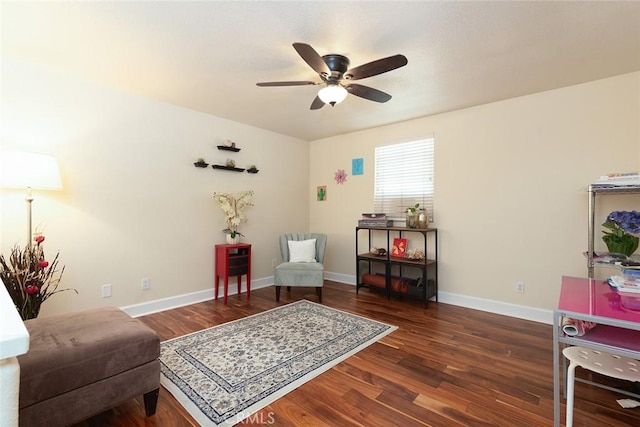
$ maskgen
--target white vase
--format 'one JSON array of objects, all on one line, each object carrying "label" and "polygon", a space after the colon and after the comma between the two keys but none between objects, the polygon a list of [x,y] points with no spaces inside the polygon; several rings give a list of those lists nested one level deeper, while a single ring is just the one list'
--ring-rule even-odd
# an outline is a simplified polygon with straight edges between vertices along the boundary
[{"label": "white vase", "polygon": [[235,237],[232,237],[231,234],[226,234],[226,240],[228,244],[236,244],[238,243],[240,238],[239,234],[236,234]]}]

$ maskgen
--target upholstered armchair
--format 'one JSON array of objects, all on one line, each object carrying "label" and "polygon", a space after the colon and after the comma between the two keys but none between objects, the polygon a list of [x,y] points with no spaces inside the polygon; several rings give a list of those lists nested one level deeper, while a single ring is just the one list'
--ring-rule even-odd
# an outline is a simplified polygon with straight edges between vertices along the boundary
[{"label": "upholstered armchair", "polygon": [[324,277],[324,268],[323,263],[326,246],[327,235],[318,233],[285,233],[280,235],[279,242],[283,262],[276,267],[274,273],[274,282],[276,289],[276,301],[280,300],[280,286],[287,286],[288,292],[293,287],[315,287],[319,302],[322,303],[322,289]]}]

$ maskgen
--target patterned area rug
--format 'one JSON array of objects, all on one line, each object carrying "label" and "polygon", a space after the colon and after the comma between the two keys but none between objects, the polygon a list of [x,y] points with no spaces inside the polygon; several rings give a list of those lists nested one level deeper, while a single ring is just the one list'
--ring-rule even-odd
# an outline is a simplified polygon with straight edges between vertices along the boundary
[{"label": "patterned area rug", "polygon": [[392,326],[304,300],[167,341],[161,343],[161,382],[202,426],[232,426],[396,329]]}]

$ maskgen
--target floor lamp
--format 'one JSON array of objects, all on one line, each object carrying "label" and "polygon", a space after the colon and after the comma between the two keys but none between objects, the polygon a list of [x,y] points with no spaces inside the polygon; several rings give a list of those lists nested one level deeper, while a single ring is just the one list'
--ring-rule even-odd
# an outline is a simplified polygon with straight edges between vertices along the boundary
[{"label": "floor lamp", "polygon": [[26,152],[0,152],[0,186],[7,188],[21,188],[27,190],[27,194],[25,199],[27,203],[27,225],[28,223],[27,245],[32,244],[32,204],[33,200],[32,189],[41,190],[58,190],[62,189],[62,185],[57,160],[52,156],[43,154]]}]

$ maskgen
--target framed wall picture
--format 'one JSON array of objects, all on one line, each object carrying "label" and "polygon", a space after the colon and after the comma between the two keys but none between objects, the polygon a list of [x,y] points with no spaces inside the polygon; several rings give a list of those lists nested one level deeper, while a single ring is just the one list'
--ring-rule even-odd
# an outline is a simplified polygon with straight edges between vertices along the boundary
[{"label": "framed wall picture", "polygon": [[318,186],[317,189],[317,201],[325,201],[327,197],[327,191],[326,186]]},{"label": "framed wall picture", "polygon": [[405,255],[406,250],[407,246],[407,239],[405,238],[394,238],[392,247],[391,256],[396,257],[402,257],[402,259]]},{"label": "framed wall picture", "polygon": [[352,175],[363,175],[364,159],[362,158],[356,158],[352,159]]}]

